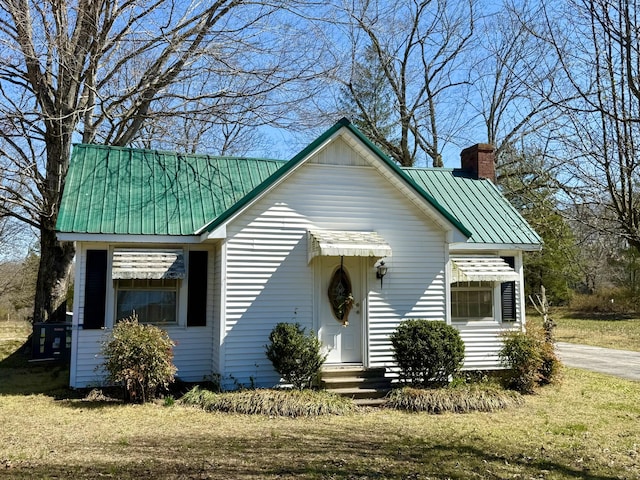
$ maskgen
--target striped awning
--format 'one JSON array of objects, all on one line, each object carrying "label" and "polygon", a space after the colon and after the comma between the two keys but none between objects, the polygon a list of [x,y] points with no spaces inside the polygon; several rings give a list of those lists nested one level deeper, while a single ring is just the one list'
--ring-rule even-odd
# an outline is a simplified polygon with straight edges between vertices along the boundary
[{"label": "striped awning", "polygon": [[183,279],[185,275],[184,255],[182,249],[134,249],[116,248],[113,253],[112,274],[112,279]]},{"label": "striped awning", "polygon": [[519,275],[505,260],[500,257],[452,257],[453,271],[451,282],[472,281],[498,281],[502,282],[519,280]]},{"label": "striped awning", "polygon": [[349,257],[351,256],[381,258],[388,257],[392,254],[391,248],[384,238],[375,232],[337,231],[323,231],[315,230],[308,232],[308,257],[309,263],[315,256],[342,256]]}]

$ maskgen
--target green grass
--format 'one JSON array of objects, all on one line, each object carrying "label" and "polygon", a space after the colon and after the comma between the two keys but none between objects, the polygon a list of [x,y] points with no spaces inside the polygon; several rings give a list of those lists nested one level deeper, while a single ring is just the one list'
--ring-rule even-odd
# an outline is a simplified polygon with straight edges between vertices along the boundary
[{"label": "green grass", "polygon": [[[619,316],[591,317],[585,314],[570,312],[565,309],[554,309],[551,315],[557,325],[555,332],[557,341],[574,343],[611,348],[636,351],[640,351],[640,318],[626,318]],[[528,314],[528,320],[539,322],[537,315]]]},{"label": "green grass", "polygon": [[364,410],[340,416],[301,418],[209,412],[178,404],[149,403],[144,405],[125,405],[95,394],[83,399],[64,389],[65,372],[51,373],[55,366],[29,363],[20,354],[12,353],[0,362],[0,370],[5,376],[0,384],[0,477],[19,479],[45,478],[194,479],[393,479],[426,479],[430,478],[475,479],[592,479],[640,478],[640,383],[567,368],[562,385],[543,388],[537,395],[526,397],[521,407],[486,413],[428,415],[383,409]]}]

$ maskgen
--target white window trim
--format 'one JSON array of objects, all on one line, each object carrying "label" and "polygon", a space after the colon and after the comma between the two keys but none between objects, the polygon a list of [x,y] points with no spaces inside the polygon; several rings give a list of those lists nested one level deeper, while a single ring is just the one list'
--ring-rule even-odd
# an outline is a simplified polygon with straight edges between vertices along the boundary
[{"label": "white window trim", "polygon": [[[158,322],[150,321],[141,323],[166,327],[170,327],[179,326],[181,321],[180,311],[182,285],[183,281],[179,279],[166,279],[163,281],[168,281],[175,282],[173,286],[169,287],[150,287],[144,288],[142,287],[121,289],[119,285],[121,281],[131,281],[128,279],[124,279],[120,280],[116,279],[113,282],[114,311],[113,309],[113,324],[117,323],[122,318],[117,318],[118,306],[118,294],[120,290],[135,291],[170,291],[175,293],[176,304],[175,307],[175,322]],[[131,279],[134,281],[148,281],[145,279]]]},{"label": "white window trim", "polygon": [[[113,328],[116,322],[117,308],[117,301],[116,286],[112,276],[113,268],[113,253],[115,248],[126,247],[130,245],[114,244],[110,244],[106,243],[98,245],[109,251],[107,262],[107,272],[108,278],[112,280],[108,282],[106,296],[105,329],[109,330]],[[177,303],[177,323],[156,324],[166,330],[186,329],[186,316],[188,285],[188,273],[183,280],[179,280]],[[160,244],[157,248],[183,248],[186,256],[191,249],[187,246],[182,245],[180,246],[169,244]],[[206,250],[211,252],[211,249],[201,248],[193,248],[193,250]],[[209,255],[211,263],[213,260],[213,255]],[[210,263],[209,268],[213,268]]]},{"label": "white window trim", "polygon": [[[450,285],[449,300],[451,304],[451,323],[457,325],[474,325],[478,326],[483,325],[492,325],[499,324],[500,320],[497,314],[496,306],[501,305],[500,292],[500,282],[484,282],[490,284],[485,287],[456,287],[454,282]],[[453,312],[453,307],[452,296],[454,291],[490,291],[492,294],[492,303],[491,307],[492,311],[492,315],[487,317],[454,317]],[[463,284],[467,282],[459,282]]]}]

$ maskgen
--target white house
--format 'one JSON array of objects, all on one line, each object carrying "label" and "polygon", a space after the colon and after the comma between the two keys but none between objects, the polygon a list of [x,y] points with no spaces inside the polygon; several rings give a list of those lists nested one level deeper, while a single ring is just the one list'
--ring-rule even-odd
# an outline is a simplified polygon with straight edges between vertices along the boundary
[{"label": "white house", "polygon": [[72,388],[101,384],[99,344],[117,321],[135,309],[141,321],[162,325],[176,343],[175,361],[180,379],[197,382],[218,374],[227,387],[252,381],[259,386],[271,386],[280,382],[264,352],[270,331],[277,322],[296,322],[317,333],[329,353],[326,364],[392,368],[394,364],[388,337],[402,320],[414,317],[446,322],[458,328],[466,346],[465,369],[499,369],[500,332],[524,327],[522,253],[540,248],[540,238],[494,186],[493,149],[483,144],[462,151],[462,169],[401,169],[344,118],[289,161],[186,155],[159,151],[90,145],[75,145],[57,225],[59,240],[76,241],[77,252],[70,381]]}]

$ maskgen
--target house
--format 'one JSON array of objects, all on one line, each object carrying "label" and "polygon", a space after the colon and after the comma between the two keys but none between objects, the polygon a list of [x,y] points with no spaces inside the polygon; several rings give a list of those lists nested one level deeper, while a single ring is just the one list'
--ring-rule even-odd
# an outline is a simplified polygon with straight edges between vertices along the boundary
[{"label": "house", "polygon": [[90,145],[75,145],[57,225],[58,239],[76,242],[77,250],[70,383],[73,388],[100,384],[100,344],[116,321],[136,311],[141,321],[162,325],[177,344],[174,351],[180,379],[197,382],[218,374],[226,387],[253,382],[259,386],[272,386],[280,381],[264,353],[269,334],[277,322],[296,322],[318,334],[328,352],[327,364],[386,368],[392,376],[394,363],[388,337],[403,319],[418,318],[447,322],[458,328],[466,346],[465,369],[499,369],[500,333],[524,328],[522,252],[540,249],[540,238],[494,186],[493,149],[483,144],[462,151],[462,169],[399,168],[346,119],[342,119],[289,161],[186,155],[160,151]]}]

